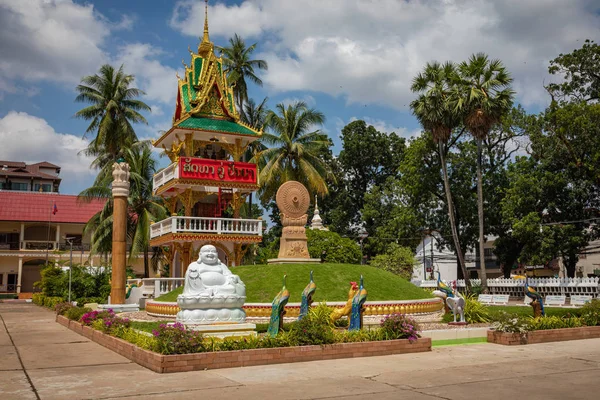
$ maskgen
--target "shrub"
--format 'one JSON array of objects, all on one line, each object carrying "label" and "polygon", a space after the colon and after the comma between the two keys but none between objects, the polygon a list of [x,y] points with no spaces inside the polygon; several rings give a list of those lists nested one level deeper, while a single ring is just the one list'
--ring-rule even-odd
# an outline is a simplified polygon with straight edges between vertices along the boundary
[{"label": "shrub", "polygon": [[391,243],[386,250],[386,253],[378,255],[371,260],[370,265],[377,268],[396,274],[410,281],[413,272],[413,268],[416,262],[413,252],[410,248],[401,246],[395,243]]},{"label": "shrub", "polygon": [[383,319],[380,324],[381,330],[389,339],[408,339],[412,342],[421,336],[418,333],[419,328],[414,319],[402,314],[391,314]]},{"label": "shrub", "polygon": [[206,349],[202,334],[196,331],[190,330],[186,330],[183,324],[177,322],[172,325],[161,324],[158,329],[153,331],[153,335],[155,339],[153,351],[163,354],[176,354],[197,353],[206,351]]},{"label": "shrub", "polygon": [[334,343],[335,341],[333,325],[330,318],[331,311],[324,302],[319,305],[310,309],[308,314],[301,320],[296,322],[291,328],[289,334],[289,340],[297,345],[322,345]]},{"label": "shrub", "polygon": [[465,297],[465,308],[464,312],[466,321],[470,323],[483,323],[490,322],[492,319],[489,313],[489,308],[478,301],[475,295]]},{"label": "shrub", "polygon": [[44,301],[46,297],[43,293],[34,293],[32,296],[32,302],[37,305],[42,306],[44,305]]},{"label": "shrub", "polygon": [[530,331],[541,330],[555,329],[570,328],[579,327],[583,326],[582,320],[577,317],[563,317],[551,316],[549,317],[543,317],[533,318],[528,320],[529,327],[528,327]]},{"label": "shrub", "polygon": [[89,312],[91,312],[91,308],[81,307],[72,307],[67,310],[65,315],[68,319],[76,321],[80,321],[83,315]]},{"label": "shrub", "polygon": [[43,305],[46,307],[53,309],[55,309],[55,308],[57,304],[65,302],[65,299],[61,297],[45,297],[44,300]]},{"label": "shrub", "polygon": [[580,308],[580,315],[583,322],[588,326],[600,326],[600,300],[594,298],[592,301],[586,304]]},{"label": "shrub", "polygon": [[63,315],[71,308],[73,308],[73,305],[71,303],[65,302],[61,302],[63,303],[58,303],[55,307],[55,311],[57,315]]},{"label": "shrub", "polygon": [[116,315],[112,309],[107,310],[97,311],[91,311],[84,314],[81,318],[81,322],[85,325],[92,325],[93,322],[97,320],[102,320],[112,318]]},{"label": "shrub", "polygon": [[345,263],[356,264],[360,263],[361,255],[360,246],[355,242],[348,238],[343,238],[337,233],[329,231],[306,229],[307,239],[307,244],[309,253],[312,258],[324,258],[323,261],[330,263]]},{"label": "shrub", "polygon": [[525,334],[530,330],[530,326],[528,322],[527,318],[517,316],[503,312],[498,315],[497,321],[496,321],[493,326],[497,331],[509,333],[514,333]]},{"label": "shrub", "polygon": [[337,328],[347,328],[349,325],[349,320],[347,317],[343,317],[339,319],[338,319],[334,322],[334,326]]},{"label": "shrub", "polygon": [[156,341],[154,337],[150,335],[140,332],[128,327],[114,332],[114,335],[141,348],[148,350],[154,349],[156,345]]}]

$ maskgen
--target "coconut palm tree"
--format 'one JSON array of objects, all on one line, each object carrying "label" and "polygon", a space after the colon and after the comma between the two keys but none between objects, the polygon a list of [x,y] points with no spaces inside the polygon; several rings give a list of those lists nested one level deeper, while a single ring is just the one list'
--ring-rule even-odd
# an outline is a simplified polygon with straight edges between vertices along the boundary
[{"label": "coconut palm tree", "polygon": [[130,87],[134,80],[134,76],[126,74],[123,70],[123,65],[117,70],[110,65],[106,64],[100,67],[98,74],[82,77],[81,84],[76,87],[77,94],[76,101],[91,104],[76,113],[75,117],[91,121],[85,133],[95,134],[84,154],[99,157],[98,162],[100,167],[107,163],[111,164],[122,155],[122,151],[138,140],[132,125],[136,123],[148,123],[140,111],[150,111],[150,107],[137,98],[145,93],[137,88]]},{"label": "coconut palm tree", "polygon": [[460,78],[460,84],[463,95],[456,103],[456,110],[464,116],[463,123],[475,139],[477,144],[477,182],[478,204],[480,274],[482,289],[487,294],[487,277],[485,267],[484,242],[484,219],[483,200],[482,159],[483,141],[494,125],[498,124],[503,116],[510,112],[512,105],[514,93],[510,86],[512,78],[500,60],[490,60],[486,54],[480,53],[471,56],[467,62],[462,62],[458,67]]},{"label": "coconut palm tree", "polygon": [[239,35],[235,34],[229,41],[230,46],[222,47],[217,47],[223,57],[223,62],[225,67],[224,71],[228,74],[228,80],[229,84],[235,84],[234,89],[234,95],[236,99],[237,107],[240,112],[243,108],[243,103],[248,100],[248,96],[247,79],[259,86],[262,86],[262,80],[255,74],[255,69],[267,70],[268,66],[267,62],[263,60],[257,60],[251,59],[253,53],[256,48],[257,42],[247,47],[244,40]]},{"label": "coconut palm tree", "polygon": [[[149,277],[150,269],[149,246],[149,238],[150,226],[153,222],[163,219],[167,213],[160,198],[153,195],[152,190],[152,179],[156,169],[156,162],[152,155],[151,144],[145,140],[144,142],[138,142],[123,151],[124,160],[130,165],[130,191],[128,199],[128,211],[127,234],[128,240],[131,244],[129,259],[131,260],[142,252],[144,256],[144,268],[145,276]],[[112,176],[106,174],[101,181],[80,193],[79,198],[85,201],[94,198],[107,198],[104,208],[91,218],[84,228],[85,232],[92,232],[92,253],[108,254],[112,248],[112,195],[110,187]]]},{"label": "coconut palm tree", "polygon": [[315,126],[322,125],[325,119],[323,113],[307,106],[305,102],[296,102],[287,106],[281,103],[276,106],[277,113],[270,110],[266,120],[267,132],[263,133],[262,142],[268,147],[257,154],[254,159],[261,166],[259,178],[262,186],[260,192],[261,198],[266,202],[272,198],[281,184],[290,180],[295,180],[303,183],[312,194],[324,195],[328,193],[326,178],[333,178],[328,166],[320,159],[319,155],[321,150],[329,145],[328,137],[319,130],[312,130]]},{"label": "coconut palm tree", "polygon": [[426,65],[423,71],[418,74],[413,80],[411,90],[420,95],[410,105],[412,111],[422,125],[424,129],[432,132],[434,142],[438,145],[438,151],[443,174],[443,180],[453,240],[455,245],[457,256],[467,287],[470,287],[470,282],[467,274],[466,267],[455,220],[455,212],[449,183],[445,156],[447,151],[447,143],[454,128],[460,125],[461,119],[454,109],[454,102],[456,98],[457,90],[456,85],[458,81],[455,65],[450,62],[443,64],[433,62]]},{"label": "coconut palm tree", "polygon": [[[268,97],[265,97],[261,103],[257,105],[254,99],[249,99],[244,105],[243,110],[241,110],[241,118],[243,122],[258,130],[263,130],[266,122],[266,118],[269,110],[267,109],[266,104]],[[266,148],[259,139],[249,144],[244,157],[245,160],[250,160],[259,152]]]}]

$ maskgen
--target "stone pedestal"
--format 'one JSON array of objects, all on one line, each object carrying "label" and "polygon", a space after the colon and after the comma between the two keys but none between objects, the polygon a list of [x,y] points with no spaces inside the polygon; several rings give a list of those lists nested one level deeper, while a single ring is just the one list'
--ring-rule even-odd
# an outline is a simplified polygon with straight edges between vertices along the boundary
[{"label": "stone pedestal", "polygon": [[129,165],[125,162],[120,161],[113,164],[113,181],[112,185],[113,203],[113,221],[112,244],[112,267],[111,290],[111,304],[125,304],[126,262],[126,243],[127,215],[129,188]]},{"label": "stone pedestal", "polygon": [[234,324],[215,324],[211,325],[197,324],[185,324],[186,329],[197,331],[206,336],[221,338],[230,337],[257,336],[256,329],[256,325],[253,323],[238,323]]},{"label": "stone pedestal", "polygon": [[320,259],[311,259],[308,250],[305,226],[307,222],[307,212],[310,200],[308,191],[301,183],[294,181],[288,181],[279,188],[276,195],[276,201],[280,212],[281,220],[283,226],[279,253],[277,259],[268,260],[268,264],[279,263],[293,263],[320,262]]}]

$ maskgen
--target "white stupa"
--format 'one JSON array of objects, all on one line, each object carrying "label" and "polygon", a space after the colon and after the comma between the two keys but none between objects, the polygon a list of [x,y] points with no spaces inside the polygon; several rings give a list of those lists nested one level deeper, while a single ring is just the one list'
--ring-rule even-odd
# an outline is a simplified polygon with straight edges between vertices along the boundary
[{"label": "white stupa", "polygon": [[310,229],[323,230],[329,230],[323,226],[322,220],[319,214],[320,214],[318,207],[317,201],[317,197],[315,194],[315,206],[314,215],[311,222],[310,227]]}]

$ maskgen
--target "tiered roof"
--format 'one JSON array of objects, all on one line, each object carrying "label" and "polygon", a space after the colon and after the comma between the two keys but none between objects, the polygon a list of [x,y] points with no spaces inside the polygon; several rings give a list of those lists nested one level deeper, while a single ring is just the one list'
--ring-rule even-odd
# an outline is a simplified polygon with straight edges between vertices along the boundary
[{"label": "tiered roof", "polygon": [[154,143],[158,146],[174,130],[178,128],[228,134],[243,135],[256,137],[262,135],[262,132],[256,130],[240,121],[240,117],[235,105],[233,89],[228,83],[222,57],[217,57],[214,53],[214,44],[210,41],[208,27],[208,18],[206,10],[203,38],[196,53],[190,50],[191,62],[189,66],[184,63],[185,69],[184,77],[178,77],[178,88],[175,113],[173,119],[173,127]]}]

